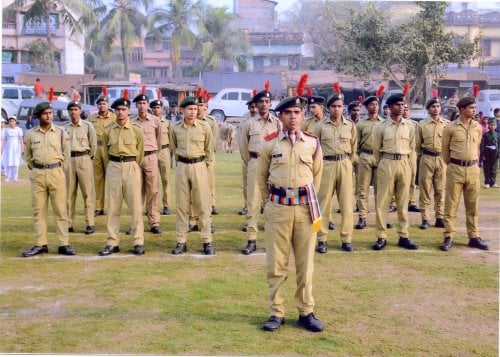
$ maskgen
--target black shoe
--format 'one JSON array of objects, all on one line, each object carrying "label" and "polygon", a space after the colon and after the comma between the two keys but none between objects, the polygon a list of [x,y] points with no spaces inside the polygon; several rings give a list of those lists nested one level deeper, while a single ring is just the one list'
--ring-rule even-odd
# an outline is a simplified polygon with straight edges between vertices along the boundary
[{"label": "black shoe", "polygon": [[95,210],[94,215],[94,216],[98,216],[105,215],[104,210]]},{"label": "black shoe", "polygon": [[419,227],[419,228],[424,230],[429,228],[430,226],[429,221],[427,220],[423,220],[420,226]]},{"label": "black shoe", "polygon": [[317,252],[322,254],[327,253],[328,249],[328,246],[326,241],[319,241],[317,246],[316,251]]},{"label": "black shoe", "polygon": [[215,250],[212,244],[213,243],[203,243],[203,250],[205,255],[215,255]]},{"label": "black shoe", "polygon": [[135,245],[133,250],[133,254],[137,255],[141,255],[145,254],[144,246],[142,245]]},{"label": "black shoe", "polygon": [[416,213],[420,212],[420,210],[417,205],[411,205],[409,206],[408,207],[408,211],[411,212],[418,212]]},{"label": "black shoe", "polygon": [[58,249],[58,254],[67,255],[76,255],[76,250],[69,245],[65,245],[63,246],[59,246]]},{"label": "black shoe", "polygon": [[319,332],[323,331],[324,327],[322,321],[316,318],[313,313],[311,313],[305,316],[299,316],[298,323],[298,325],[310,331],[315,332]]},{"label": "black shoe", "polygon": [[248,228],[247,224],[245,224],[242,228],[241,230],[244,232],[247,232]]},{"label": "black shoe", "polygon": [[177,255],[187,252],[187,244],[185,243],[177,243],[176,247],[172,250],[172,254]]},{"label": "black shoe", "polygon": [[353,251],[353,247],[352,243],[347,242],[343,242],[341,246],[341,250],[347,252],[351,252]]},{"label": "black shoe", "polygon": [[261,206],[260,213],[263,214],[264,212],[264,206]]},{"label": "black shoe", "polygon": [[161,234],[162,231],[160,227],[158,226],[155,226],[151,227],[150,231],[154,234]]},{"label": "black shoe", "polygon": [[249,255],[252,253],[256,251],[256,241],[254,240],[248,240],[247,245],[243,250],[242,248],[242,253],[245,255]]},{"label": "black shoe", "polygon": [[127,235],[131,235],[132,229],[130,226],[126,231],[125,234]]},{"label": "black shoe", "polygon": [[437,218],[435,223],[435,227],[440,228],[445,228],[444,224],[444,220],[441,218]]},{"label": "black shoe", "polygon": [[171,213],[170,209],[168,208],[170,207],[164,207],[162,211],[162,215],[170,215]]},{"label": "black shoe", "polygon": [[34,256],[38,254],[44,253],[48,253],[48,246],[46,245],[42,245],[44,246],[34,246],[31,248],[23,251],[22,254],[23,257],[30,257]]},{"label": "black shoe", "polygon": [[238,215],[246,215],[248,212],[247,208],[245,207],[243,208],[239,211],[238,210]]},{"label": "black shoe", "polygon": [[445,237],[443,242],[440,246],[439,249],[443,251],[449,251],[447,250],[451,249],[453,240],[452,239],[451,237]]},{"label": "black shoe", "polygon": [[69,227],[68,230],[69,233],[73,233],[74,232],[74,228],[73,227]]},{"label": "black shoe", "polygon": [[468,246],[473,248],[477,248],[483,250],[489,250],[489,245],[485,242],[479,237],[475,237],[477,238],[470,238],[469,241]]},{"label": "black shoe", "polygon": [[85,229],[84,233],[87,235],[91,234],[95,232],[94,226],[87,226]]},{"label": "black shoe", "polygon": [[359,218],[358,222],[355,227],[356,229],[360,230],[365,228],[366,226],[366,218]]},{"label": "black shoe", "polygon": [[341,211],[340,208],[339,210],[338,208],[337,213],[339,213],[340,215]]},{"label": "black shoe", "polygon": [[356,207],[353,213],[359,213],[360,211],[358,205],[356,205]]},{"label": "black shoe", "polygon": [[218,215],[219,213],[218,209],[214,206],[212,206],[212,209],[211,214],[214,215]]},{"label": "black shoe", "polygon": [[188,228],[188,232],[195,232],[199,230],[198,225],[196,224],[192,225],[190,224]]},{"label": "black shoe", "polygon": [[390,213],[395,212],[397,211],[397,207],[394,205],[390,205],[388,212]]},{"label": "black shoe", "polygon": [[281,325],[283,325],[285,322],[284,318],[275,316],[271,316],[266,322],[263,326],[262,329],[265,331],[275,331],[279,329]]},{"label": "black shoe", "polygon": [[215,227],[211,225],[211,232],[212,234],[215,233],[216,229]]},{"label": "black shoe", "polygon": [[387,243],[386,239],[381,238],[377,238],[377,242],[373,245],[373,250],[383,250]]},{"label": "black shoe", "polygon": [[336,228],[335,224],[331,221],[329,221],[328,225],[328,229],[331,230],[335,230]]},{"label": "black shoe", "polygon": [[394,225],[391,223],[387,223],[386,225],[387,229],[389,229],[393,228]]},{"label": "black shoe", "polygon": [[116,253],[120,251],[119,246],[114,246],[108,245],[102,249],[101,250],[99,253],[100,256],[107,256]]},{"label": "black shoe", "polygon": [[402,237],[400,237],[398,242],[398,246],[407,249],[411,250],[415,250],[418,248],[418,244],[412,241],[408,238]]}]

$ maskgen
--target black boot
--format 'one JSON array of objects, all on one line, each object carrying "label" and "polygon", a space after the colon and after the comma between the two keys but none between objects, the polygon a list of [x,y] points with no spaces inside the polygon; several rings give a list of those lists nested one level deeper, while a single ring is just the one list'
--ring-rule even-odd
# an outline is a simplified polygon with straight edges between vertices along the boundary
[{"label": "black boot", "polygon": [[440,250],[445,251],[449,251],[447,250],[451,249],[453,240],[452,239],[451,237],[445,237],[443,243],[439,246]]},{"label": "black boot", "polygon": [[319,241],[317,246],[316,251],[317,252],[322,254],[327,253],[328,249],[328,246],[326,241]]},{"label": "black boot", "polygon": [[402,247],[406,249],[412,250],[416,250],[418,248],[418,244],[412,241],[408,238],[404,237],[400,237],[399,239],[398,246]]},{"label": "black boot", "polygon": [[430,226],[429,221],[427,220],[423,220],[420,226],[419,227],[419,228],[424,230],[429,228]]},{"label": "black boot", "polygon": [[44,253],[48,253],[48,249],[47,245],[42,245],[44,246],[35,246],[29,249],[23,251],[22,254],[23,257],[31,257],[38,254]]},{"label": "black boot", "polygon": [[477,238],[470,238],[469,241],[468,246],[473,248],[477,248],[483,250],[489,250],[489,245],[483,241],[480,237],[475,237]]},{"label": "black boot", "polygon": [[377,238],[377,242],[373,245],[373,249],[378,251],[378,250],[383,250],[387,243],[386,244],[386,239],[381,238]]},{"label": "black boot", "polygon": [[178,255],[187,252],[187,244],[185,243],[177,243],[176,247],[172,250],[172,254],[174,255]]},{"label": "black boot", "polygon": [[441,218],[436,218],[435,227],[440,228],[445,228],[444,224],[444,220]]},{"label": "black boot", "polygon": [[256,241],[254,240],[248,240],[247,245],[243,250],[242,248],[242,253],[245,255],[249,255],[256,251]]},{"label": "black boot", "polygon": [[356,224],[355,228],[359,230],[364,229],[366,226],[366,218],[362,218],[360,217],[357,224]]},{"label": "black boot", "polygon": [[215,250],[212,244],[213,243],[203,243],[203,250],[205,255],[215,255]]}]

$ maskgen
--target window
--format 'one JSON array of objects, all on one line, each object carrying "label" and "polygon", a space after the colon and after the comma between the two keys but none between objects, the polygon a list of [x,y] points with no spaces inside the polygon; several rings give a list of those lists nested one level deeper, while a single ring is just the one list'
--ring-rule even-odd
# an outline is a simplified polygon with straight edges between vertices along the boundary
[{"label": "window", "polygon": [[483,51],[483,55],[486,56],[491,56],[491,40],[483,40],[483,45],[482,43]]},{"label": "window", "polygon": [[2,63],[4,63],[9,64],[14,63],[14,52],[12,51],[2,51]]},{"label": "window", "polygon": [[263,72],[264,70],[264,57],[253,57],[253,70],[256,72]]},{"label": "window", "polygon": [[16,89],[9,88],[5,88],[3,94],[3,98],[6,99],[18,99],[18,90]]},{"label": "window", "polygon": [[22,89],[21,93],[22,97],[22,99],[28,99],[33,98],[34,94],[34,92],[30,90],[26,89]]},{"label": "window", "polygon": [[150,39],[146,39],[148,40],[145,40],[145,47],[146,51],[153,51],[154,49],[154,41]]},{"label": "window", "polygon": [[143,52],[141,47],[134,47],[131,51],[129,55],[130,64],[131,63],[142,63],[143,61]]},{"label": "window", "polygon": [[170,49],[170,42],[168,41],[163,41],[162,44],[162,50],[167,51],[171,50]]},{"label": "window", "polygon": [[241,100],[248,101],[250,99],[251,95],[251,93],[246,92],[242,92],[244,93],[241,93]]},{"label": "window", "polygon": [[228,100],[238,100],[239,98],[239,93],[237,92],[229,92],[228,95]]},{"label": "window", "polygon": [[169,67],[162,67],[164,68],[160,68],[160,77],[162,78],[166,78],[168,77],[168,73]]},{"label": "window", "polygon": [[271,56],[270,59],[271,66],[279,66],[280,64],[280,57],[278,56]]},{"label": "window", "polygon": [[154,77],[156,76],[156,72],[155,68],[148,68],[148,76],[150,77]]}]

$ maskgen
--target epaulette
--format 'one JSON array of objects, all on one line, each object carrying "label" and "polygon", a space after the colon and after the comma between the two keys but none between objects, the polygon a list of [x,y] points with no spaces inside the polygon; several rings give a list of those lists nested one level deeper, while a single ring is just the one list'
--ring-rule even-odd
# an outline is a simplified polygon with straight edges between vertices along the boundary
[{"label": "epaulette", "polygon": [[307,131],[303,131],[301,132],[307,136],[314,137],[312,138],[319,139],[317,136]]},{"label": "epaulette", "polygon": [[313,156],[314,160],[316,158],[319,152],[319,150],[321,146],[319,137],[311,133],[306,131],[302,131],[303,134],[310,137],[315,139],[316,141],[316,148],[314,153]]},{"label": "epaulette", "polygon": [[103,127],[105,128],[110,126],[114,124],[115,123],[117,122],[114,121],[112,121],[108,123]]},{"label": "epaulette", "polygon": [[279,132],[277,131],[274,132],[268,135],[264,138],[265,141],[269,141],[277,137],[278,137]]}]

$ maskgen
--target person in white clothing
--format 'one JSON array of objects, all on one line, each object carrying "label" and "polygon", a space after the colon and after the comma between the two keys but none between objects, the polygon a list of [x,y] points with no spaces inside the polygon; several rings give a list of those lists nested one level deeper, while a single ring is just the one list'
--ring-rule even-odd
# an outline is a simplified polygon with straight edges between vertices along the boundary
[{"label": "person in white clothing", "polygon": [[2,130],[2,164],[6,169],[7,173],[7,177],[5,181],[18,181],[18,169],[22,162],[22,155],[24,143],[23,142],[23,133],[22,129],[16,126],[17,122],[17,118],[14,115],[9,118],[9,125]]}]

